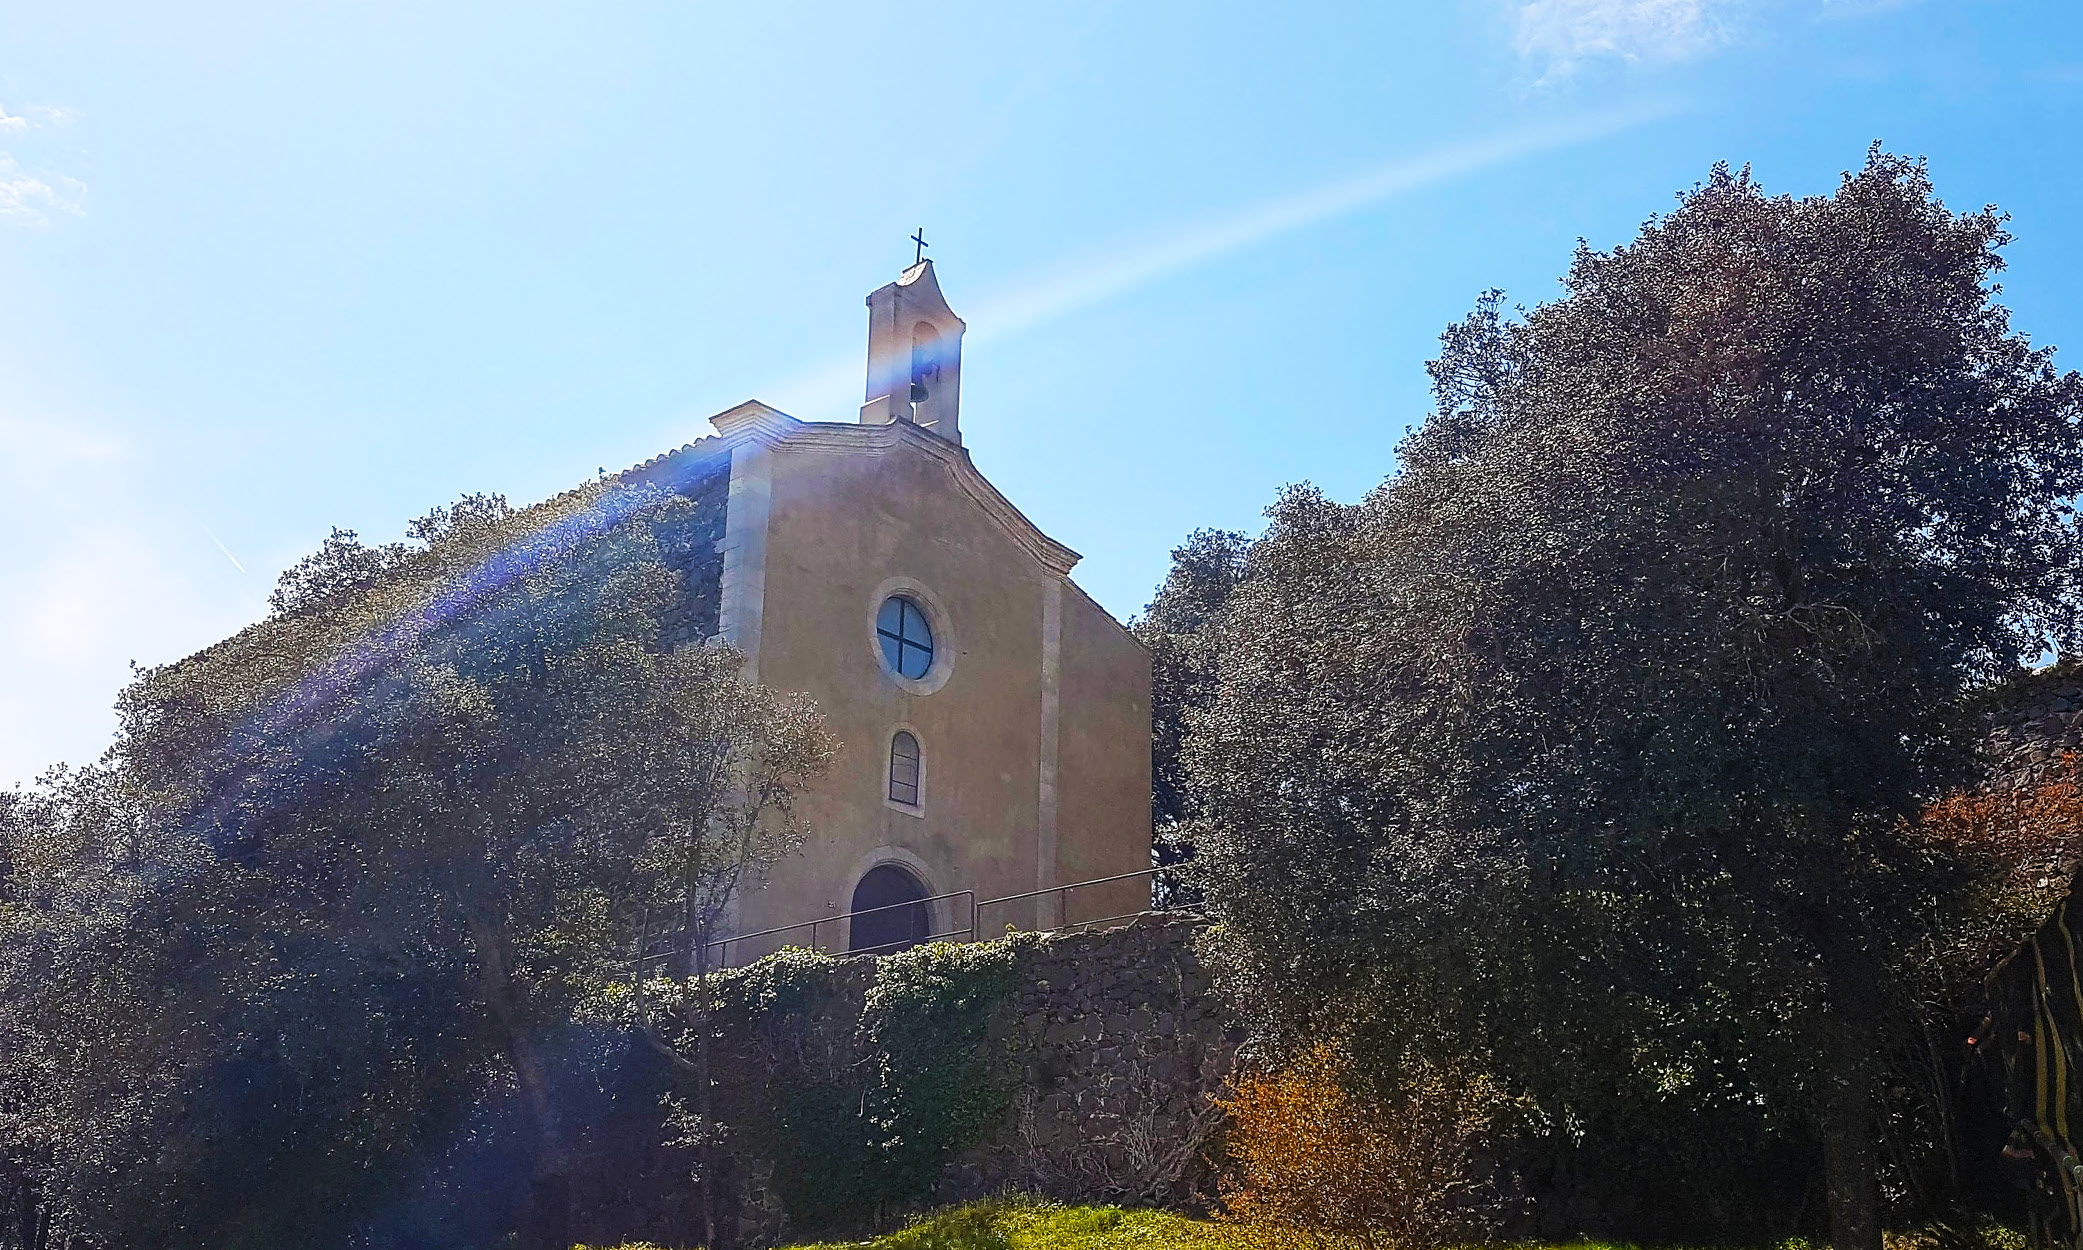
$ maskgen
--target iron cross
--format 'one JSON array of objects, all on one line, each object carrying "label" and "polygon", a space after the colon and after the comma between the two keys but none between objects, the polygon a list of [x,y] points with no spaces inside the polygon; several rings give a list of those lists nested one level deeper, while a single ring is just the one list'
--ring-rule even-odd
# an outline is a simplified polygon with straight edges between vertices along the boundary
[{"label": "iron cross", "polygon": [[914,264],[920,263],[923,259],[923,252],[928,245],[923,236],[923,226],[910,239],[917,245]]}]

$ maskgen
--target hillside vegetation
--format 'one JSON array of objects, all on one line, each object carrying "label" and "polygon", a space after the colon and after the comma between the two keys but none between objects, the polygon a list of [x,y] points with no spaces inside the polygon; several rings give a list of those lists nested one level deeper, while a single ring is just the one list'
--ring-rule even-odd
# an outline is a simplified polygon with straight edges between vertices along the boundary
[{"label": "hillside vegetation", "polygon": [[[757,686],[735,652],[693,644],[715,621],[694,562],[716,556],[716,479],[691,456],[593,482],[530,510],[471,495],[374,548],[343,529],[281,580],[267,620],[181,663],[136,674],[105,758],[0,795],[0,1250],[367,1250],[656,1242],[743,1250],[772,1213],[802,1236],[859,1237],[937,1202],[1009,1189],[1225,1209],[1239,1224],[1029,1203],[953,1209],[869,1246],[1235,1245],[1239,1227],[1315,1229],[1302,1244],[1422,1250],[1522,1238],[1886,1250],[1889,1229],[2035,1227],[2080,1246],[2083,1091],[2038,1019],[1999,1022],[1981,989],[1991,959],[2031,933],[2075,848],[2075,791],[1988,798],[1982,708],[2029,662],[2083,645],[2083,386],[1996,303],[2009,233],[2000,212],[1949,210],[1921,163],[1876,151],[1830,195],[1771,196],[1745,171],[1718,168],[1616,248],[1579,248],[1554,299],[1517,308],[1493,291],[1443,334],[1430,413],[1381,463],[1382,485],[1352,504],[1297,485],[1273,502],[1263,534],[1193,537],[1136,630],[1151,650],[1160,901],[1206,912],[1193,957],[1233,1013],[1221,1031],[1247,1055],[1205,1183],[1121,1184],[1199,1146],[1153,1128],[1151,1090],[1126,1081],[1042,1116],[1035,1102],[1119,1061],[1210,1077],[1160,1013],[1013,1008],[1022,968],[991,942],[847,965],[794,954],[723,976],[708,961],[735,901],[786,856],[835,853],[808,822],[837,743],[807,695]],[[2036,972],[2044,1004],[2082,983],[2074,955]],[[959,1156],[978,1144],[1009,1147],[988,1183]],[[2044,719],[2083,733],[2083,691]],[[1013,1053],[1038,1028],[1063,1054]],[[780,1211],[741,1200],[762,1176]]]}]

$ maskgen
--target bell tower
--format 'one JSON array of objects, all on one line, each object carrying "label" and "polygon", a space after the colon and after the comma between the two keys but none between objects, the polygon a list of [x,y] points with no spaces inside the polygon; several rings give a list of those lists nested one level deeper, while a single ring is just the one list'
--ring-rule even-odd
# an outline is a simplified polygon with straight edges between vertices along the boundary
[{"label": "bell tower", "polygon": [[868,295],[869,327],[866,400],[860,411],[860,423],[876,425],[905,420],[959,445],[960,354],[965,325],[949,308],[938,286],[931,260],[920,258],[895,281]]}]

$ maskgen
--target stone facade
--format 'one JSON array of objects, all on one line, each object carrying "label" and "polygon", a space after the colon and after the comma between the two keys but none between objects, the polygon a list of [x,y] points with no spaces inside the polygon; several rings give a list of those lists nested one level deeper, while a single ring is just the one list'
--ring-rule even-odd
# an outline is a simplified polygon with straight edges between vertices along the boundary
[{"label": "stone facade", "polygon": [[[972,893],[933,904],[932,931],[967,934],[969,903],[1149,867],[1149,660],[1145,649],[1064,575],[1075,557],[1040,535],[977,474],[962,448],[908,423],[817,426],[750,405],[718,423],[734,450],[732,526],[738,526],[739,498],[758,500],[757,541],[744,535],[745,571],[736,577],[726,554],[721,632],[746,654],[759,681],[815,698],[841,748],[829,771],[797,807],[815,833],[807,853],[778,864],[764,887],[745,896],[738,929],[751,931],[848,912],[856,882],[880,864],[899,865],[931,896]],[[902,679],[883,663],[876,630],[877,609],[896,594],[924,608],[937,645],[932,669],[921,679]],[[889,754],[898,731],[913,735],[923,756],[917,804],[889,802]],[[1072,920],[1141,911],[1148,906],[1147,882],[1129,882],[1105,895],[1080,894]],[[983,917],[987,933],[1056,920],[1031,901]],[[849,949],[844,922],[818,932],[818,946]],[[762,952],[733,950],[734,962]],[[808,932],[784,937],[807,946]]]}]

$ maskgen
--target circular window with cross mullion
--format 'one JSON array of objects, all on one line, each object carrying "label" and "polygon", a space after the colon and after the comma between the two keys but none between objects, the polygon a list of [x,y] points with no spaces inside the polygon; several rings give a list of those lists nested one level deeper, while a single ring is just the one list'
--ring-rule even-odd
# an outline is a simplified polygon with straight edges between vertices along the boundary
[{"label": "circular window with cross mullion", "polygon": [[876,629],[885,662],[894,674],[910,680],[923,680],[932,668],[934,657],[934,638],[925,612],[915,600],[906,595],[894,595],[885,600],[878,611]]},{"label": "circular window with cross mullion", "polygon": [[861,614],[862,638],[884,680],[911,697],[932,695],[948,682],[955,661],[962,654],[955,625],[946,604],[929,587],[914,578],[900,575],[884,579],[865,600]]}]

